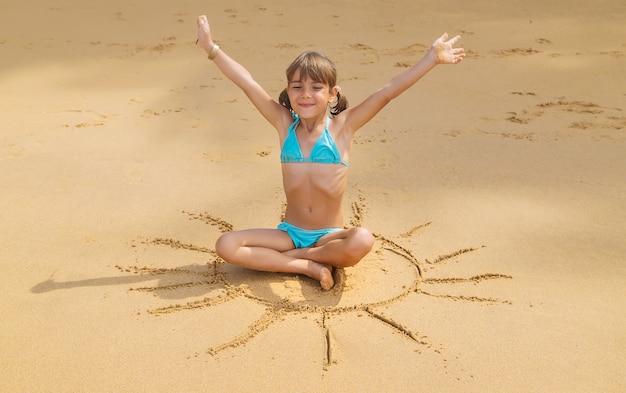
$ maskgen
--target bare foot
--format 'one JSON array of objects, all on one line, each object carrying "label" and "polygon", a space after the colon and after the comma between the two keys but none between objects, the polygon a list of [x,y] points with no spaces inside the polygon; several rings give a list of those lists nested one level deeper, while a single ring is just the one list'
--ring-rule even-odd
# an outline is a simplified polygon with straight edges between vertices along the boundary
[{"label": "bare foot", "polygon": [[332,267],[330,267],[326,265],[322,265],[321,271],[320,274],[320,284],[322,289],[327,291],[331,289],[334,285],[334,281],[332,271]]},{"label": "bare foot", "polygon": [[306,261],[306,271],[299,271],[311,278],[319,280],[322,289],[327,291],[333,288],[335,284],[333,273],[334,268],[330,265],[323,264],[313,260],[305,258],[307,257],[308,248],[303,248],[301,249],[293,249],[282,253],[293,258],[299,258]]}]

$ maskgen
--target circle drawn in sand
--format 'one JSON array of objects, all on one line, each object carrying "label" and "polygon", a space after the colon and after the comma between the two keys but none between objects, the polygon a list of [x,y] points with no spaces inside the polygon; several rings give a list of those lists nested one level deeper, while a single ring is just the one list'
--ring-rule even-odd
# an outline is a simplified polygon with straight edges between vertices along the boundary
[{"label": "circle drawn in sand", "polygon": [[401,298],[418,288],[421,277],[417,260],[411,263],[412,255],[400,255],[401,247],[382,239],[382,246],[374,250],[357,265],[348,269],[334,269],[335,285],[330,291],[322,291],[318,281],[303,276],[280,273],[270,273],[254,272],[226,263],[220,264],[218,268],[226,283],[240,287],[245,287],[250,295],[265,303],[286,306],[294,310],[308,310],[312,308],[321,308],[327,311],[352,308],[360,308],[385,304]]},{"label": "circle drawn in sand", "polygon": [[[422,277],[423,265],[435,265],[478,249],[474,248],[463,249],[439,257],[433,261],[418,261],[409,249],[382,235],[375,234],[377,241],[375,247],[366,258],[345,273],[343,269],[336,269],[336,286],[330,291],[321,290],[319,283],[304,276],[253,271],[225,263],[213,249],[164,238],[145,239],[140,242],[146,246],[167,247],[173,250],[187,250],[207,255],[210,260],[206,266],[196,265],[177,268],[128,267],[116,266],[121,271],[142,275],[162,276],[163,280],[158,286],[131,288],[133,292],[162,293],[176,291],[194,296],[194,288],[210,289],[210,295],[195,301],[147,310],[148,314],[159,315],[197,309],[205,309],[242,297],[257,303],[265,308],[264,313],[241,334],[229,341],[207,349],[207,354],[216,355],[225,350],[244,345],[287,313],[313,313],[319,316],[318,323],[321,328],[326,350],[324,368],[336,362],[333,356],[333,337],[328,321],[333,315],[356,312],[370,316],[419,345],[431,346],[426,337],[376,310],[380,307],[389,305],[413,294],[419,294],[455,300],[494,303],[511,303],[500,299],[434,294],[424,291],[421,285],[446,284],[464,282],[478,283],[485,280],[508,278],[512,277],[500,274],[486,274],[465,278],[428,279]],[[184,212],[191,220],[198,220],[217,228],[223,233],[233,230],[232,224],[210,215]],[[354,202],[352,226],[361,226],[363,206]],[[407,237],[431,223],[415,227],[403,237]]]}]

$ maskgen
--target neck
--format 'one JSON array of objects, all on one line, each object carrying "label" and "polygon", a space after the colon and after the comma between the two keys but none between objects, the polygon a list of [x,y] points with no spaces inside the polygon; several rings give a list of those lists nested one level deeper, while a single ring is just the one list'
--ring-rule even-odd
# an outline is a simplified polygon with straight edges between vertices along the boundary
[{"label": "neck", "polygon": [[326,124],[326,114],[323,114],[322,116],[311,118],[304,119],[300,117],[300,123],[299,125],[303,127],[307,132],[311,133],[315,131],[319,128],[325,128]]}]

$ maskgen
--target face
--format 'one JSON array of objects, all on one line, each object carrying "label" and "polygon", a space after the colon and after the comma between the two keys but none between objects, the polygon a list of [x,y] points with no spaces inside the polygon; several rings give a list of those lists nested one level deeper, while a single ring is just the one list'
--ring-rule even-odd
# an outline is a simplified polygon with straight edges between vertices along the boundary
[{"label": "face", "polygon": [[330,88],[328,84],[321,82],[316,82],[307,77],[303,80],[301,80],[299,71],[296,71],[290,81],[287,90],[291,106],[298,115],[303,118],[318,116],[326,113],[328,105],[336,99],[337,87]]}]

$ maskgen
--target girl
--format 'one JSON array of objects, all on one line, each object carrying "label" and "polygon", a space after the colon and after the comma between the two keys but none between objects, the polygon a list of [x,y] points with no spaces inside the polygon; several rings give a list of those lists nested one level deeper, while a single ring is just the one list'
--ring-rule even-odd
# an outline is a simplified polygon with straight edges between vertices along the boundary
[{"label": "girl", "polygon": [[464,49],[452,47],[461,37],[457,36],[448,41],[446,33],[436,40],[427,54],[411,68],[398,75],[359,104],[348,109],[347,101],[336,84],[336,72],[334,64],[326,57],[316,52],[304,52],[287,69],[287,86],[277,101],[273,100],[244,67],[232,59],[213,41],[207,19],[204,15],[197,18],[199,44],[225,76],[242,89],[252,103],[277,131],[280,140],[283,184],[287,202],[284,222],[275,229],[249,229],[223,234],[216,243],[216,251],[225,261],[248,268],[264,271],[304,274],[320,282],[322,289],[329,290],[334,286],[333,269],[356,265],[371,249],[375,239],[371,232],[362,227],[344,228],[343,222],[342,201],[346,185],[351,142],[356,131],[369,121],[388,103],[415,83],[437,64],[457,64],[465,57]]}]

